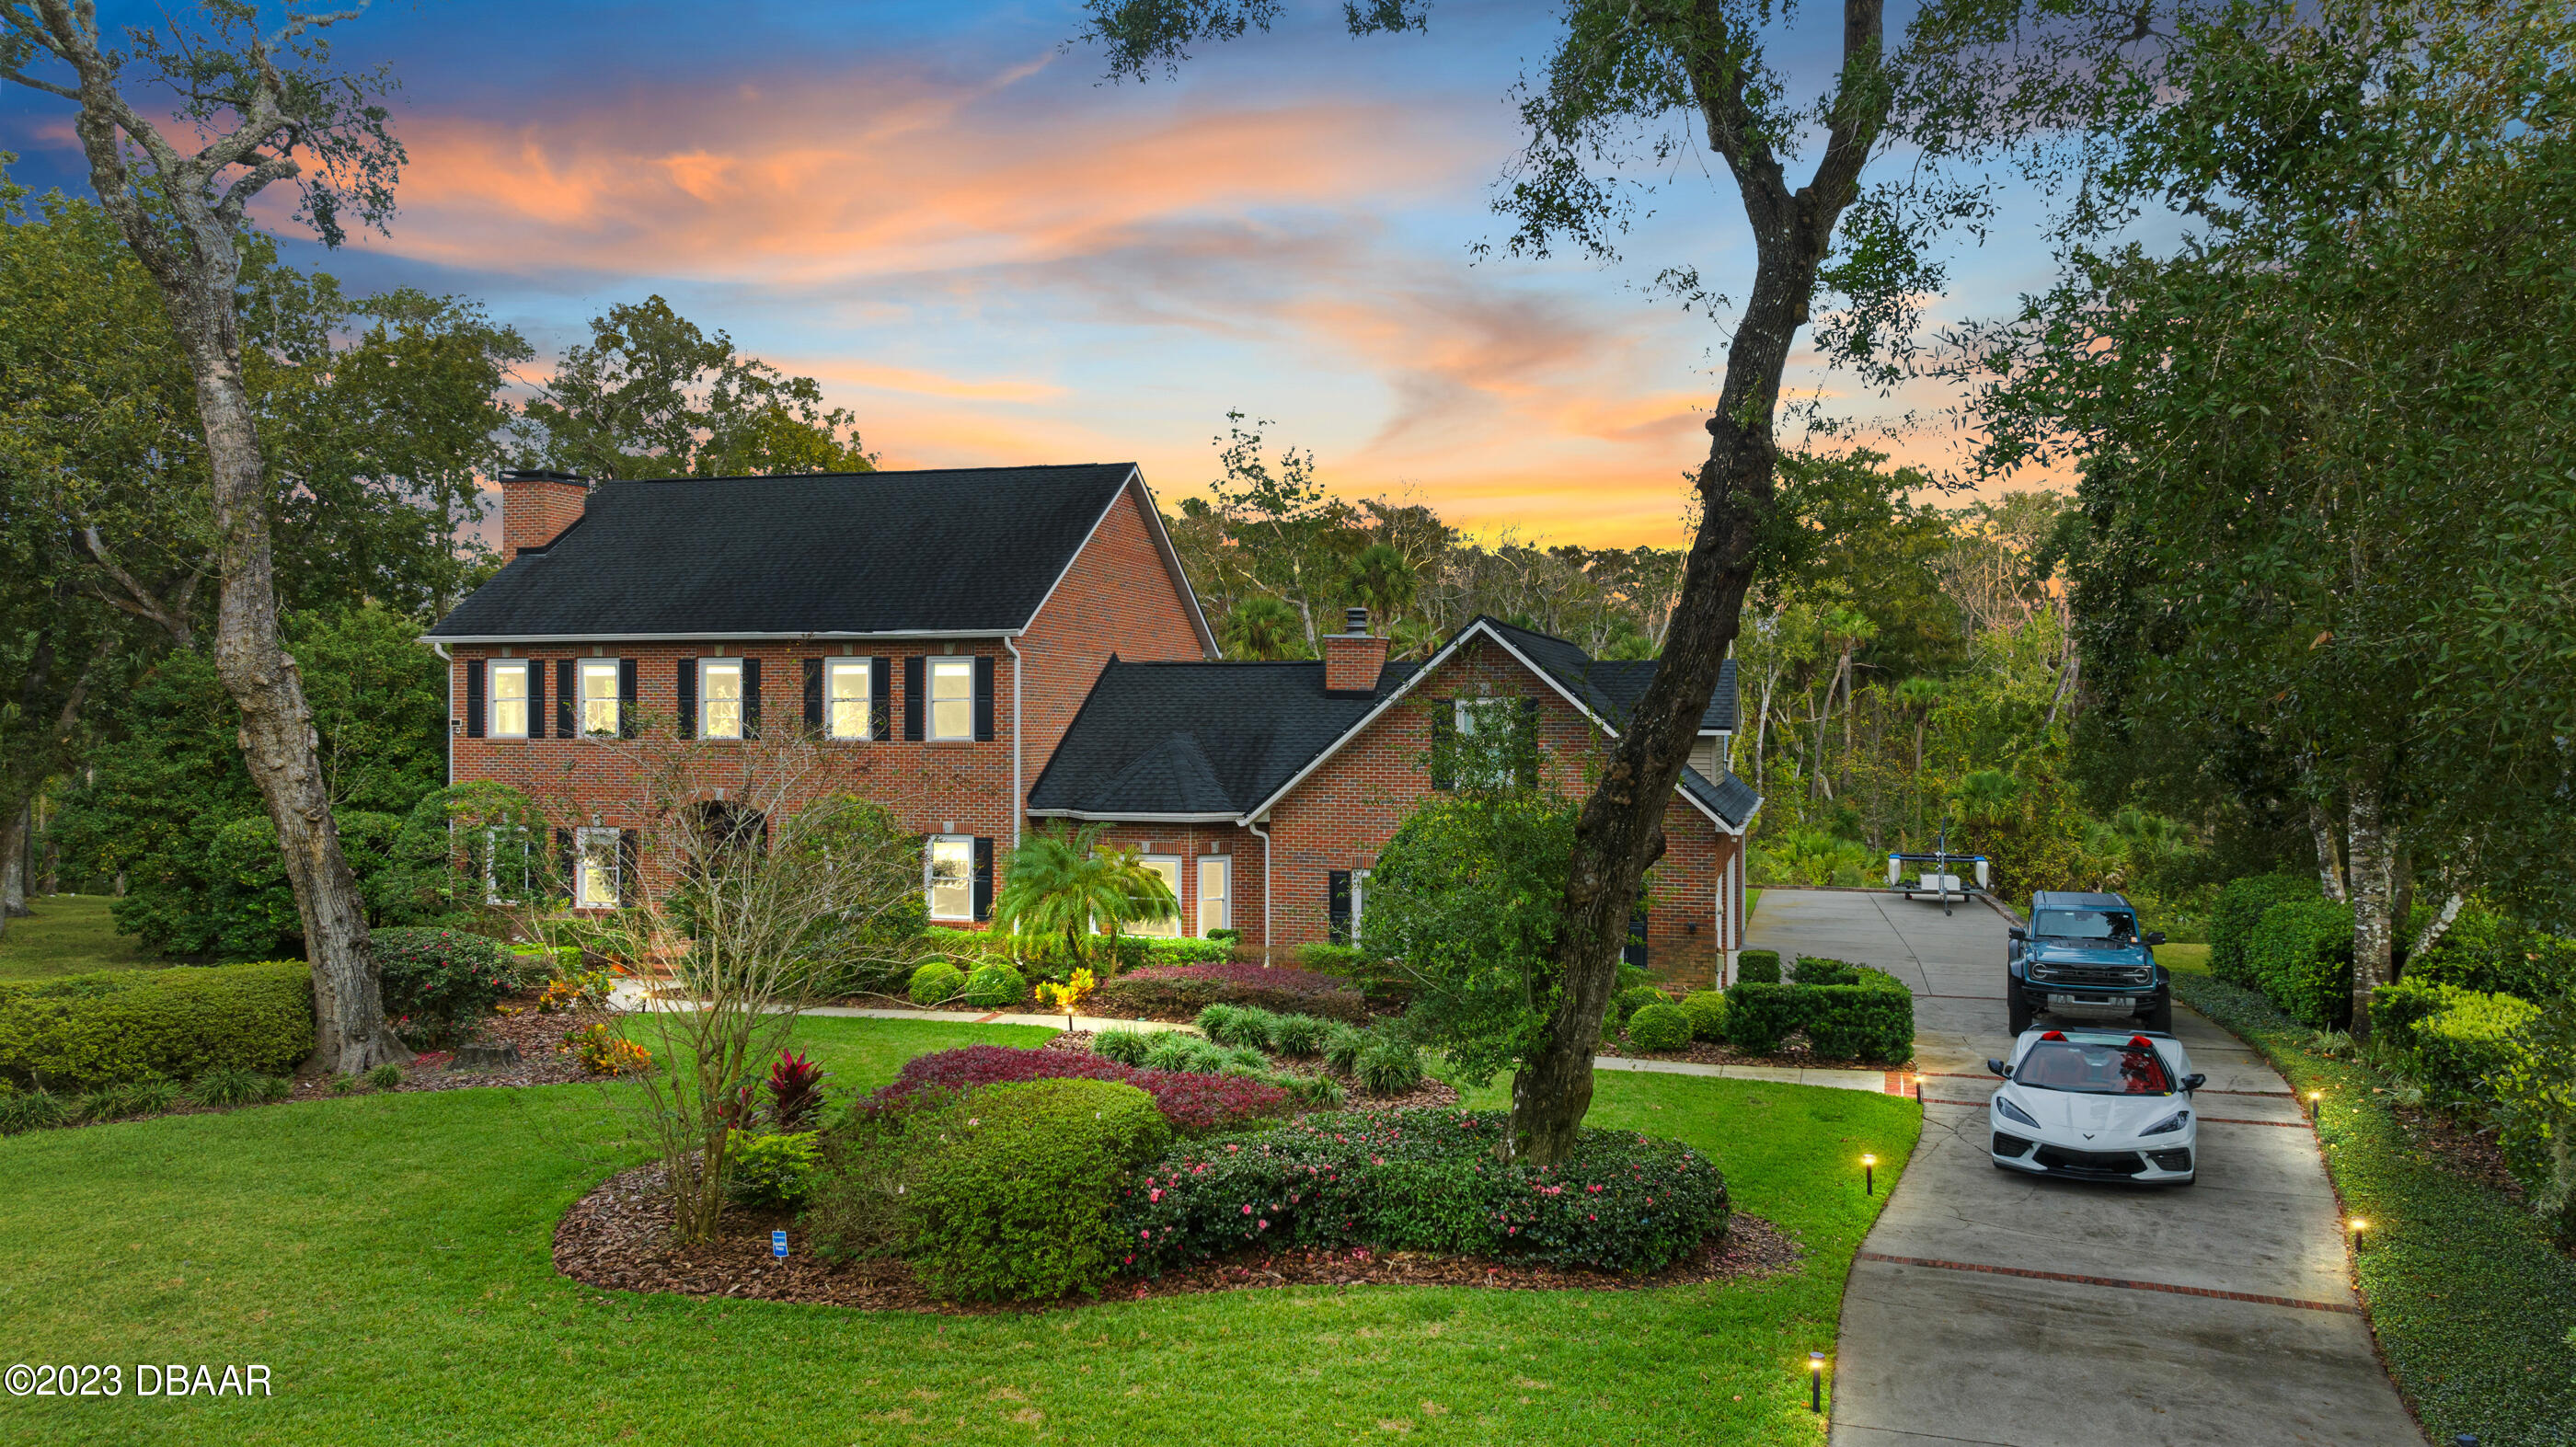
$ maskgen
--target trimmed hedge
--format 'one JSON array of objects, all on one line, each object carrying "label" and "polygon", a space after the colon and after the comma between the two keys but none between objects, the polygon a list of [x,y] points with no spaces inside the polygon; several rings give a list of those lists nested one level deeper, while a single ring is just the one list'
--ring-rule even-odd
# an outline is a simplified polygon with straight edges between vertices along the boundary
[{"label": "trimmed hedge", "polygon": [[2205,977],[2177,974],[2176,996],[2256,1048],[2299,1093],[2322,1091],[2315,1133],[2345,1210],[2373,1221],[2366,1244],[2354,1256],[2355,1274],[2385,1361],[2434,1442],[2468,1432],[2489,1443],[2566,1444],[2576,1441],[2576,1351],[2565,1335],[2576,1318],[2576,1263],[2552,1248],[2539,1221],[2501,1193],[2448,1168],[2417,1147],[2392,1109],[2383,1078],[2361,1061],[2308,1054],[2309,1031],[2251,991]]},{"label": "trimmed hedge", "polygon": [[1109,1015],[1193,1017],[1211,1005],[1249,1006],[1280,1014],[1302,1014],[1361,1023],[1369,1018],[1365,997],[1345,979],[1301,969],[1273,968],[1241,962],[1148,968],[1122,975],[1101,985],[1094,997],[1094,1010]]},{"label": "trimmed hedge", "polygon": [[1667,1002],[1660,1002],[1642,1006],[1627,1023],[1628,1043],[1635,1049],[1648,1052],[1662,1052],[1682,1049],[1690,1043],[1693,1033],[1692,1020],[1680,1006]]},{"label": "trimmed hedge", "polygon": [[2265,910],[2244,950],[2247,980],[2284,1012],[2315,1028],[2326,1028],[2348,1018],[2352,971],[2353,911],[2349,906],[2312,898],[2278,903]]},{"label": "trimmed hedge", "polygon": [[1752,1053],[1774,1053],[1791,1033],[1804,1030],[1814,1051],[1819,1057],[1893,1063],[1911,1058],[1915,1033],[1912,992],[1891,976],[1867,967],[1847,966],[1855,983],[1833,985],[1741,983],[1727,992],[1724,1016],[1727,1041]]},{"label": "trimmed hedge", "polygon": [[2407,1071],[2448,1102],[2471,1101],[2490,1107],[2497,1101],[2493,1082],[2512,1068],[2522,1056],[2516,1037],[2542,1013],[2537,1005],[2510,995],[2484,993],[2451,985],[2406,981],[2377,989],[2371,998],[2373,1028],[2405,1052]]},{"label": "trimmed hedge", "polygon": [[[2477,991],[2515,995],[2528,1000],[2542,1000],[2576,992],[2576,941],[2543,933],[2473,903],[2465,906],[2439,941],[2420,958],[2407,958],[2402,969],[2405,979],[2454,984]],[[2415,930],[2409,929],[2402,942],[2411,943]],[[2429,920],[2430,911],[2419,909]]]},{"label": "trimmed hedge", "polygon": [[1747,949],[1738,954],[1737,979],[1739,983],[1777,984],[1781,982],[1781,957],[1777,951],[1765,949]]},{"label": "trimmed hedge", "polygon": [[1731,1208],[1723,1175],[1705,1155],[1677,1142],[1599,1128],[1582,1130],[1567,1161],[1548,1169],[1494,1159],[1508,1114],[1419,1107],[1392,1114],[1312,1115],[1268,1132],[1206,1140],[1167,1155],[1127,1187],[1117,1213],[1129,1272],[1151,1274],[1249,1248],[1348,1250],[1357,1247],[1503,1257],[1626,1272],[1647,1272],[1671,1264],[1727,1229]]},{"label": "trimmed hedge", "polygon": [[1718,1043],[1724,1040],[1727,1003],[1726,995],[1719,990],[1693,992],[1682,999],[1681,1007],[1690,1021],[1693,1039]]},{"label": "trimmed hedge", "polygon": [[963,991],[967,977],[953,965],[940,961],[923,965],[914,971],[908,985],[908,997],[913,1004],[927,1008],[936,1006],[954,999]]},{"label": "trimmed hedge", "polygon": [[1859,983],[1862,967],[1844,961],[1823,957],[1800,956],[1795,962],[1793,974],[1796,983],[1813,986],[1839,986]]},{"label": "trimmed hedge", "polygon": [[[972,966],[996,963],[1009,965],[1024,976],[1059,979],[1068,975],[1074,964],[1061,935],[1034,935],[935,927],[924,930],[921,938],[933,949]],[[1219,962],[1232,958],[1233,943],[1225,940],[1120,935],[1113,950],[1107,937],[1087,938],[1084,964],[1102,974],[1161,965]]]},{"label": "trimmed hedge", "polygon": [[2320,886],[2315,877],[2277,873],[2236,879],[2220,889],[2210,917],[2208,962],[2210,973],[2218,979],[2244,986],[2254,985],[2248,953],[2252,937],[2265,912],[2277,903],[2320,900]]},{"label": "trimmed hedge", "polygon": [[85,1088],[150,1079],[190,1080],[216,1069],[239,1068],[271,1075],[288,1072],[313,1052],[314,1028],[310,968],[300,960],[212,967],[100,972],[35,983],[0,983],[0,1075],[53,1087]]},{"label": "trimmed hedge", "polygon": [[942,1296],[959,1300],[1053,1299],[1075,1292],[1092,1294],[1117,1264],[1118,1236],[1110,1215],[1137,1167],[1164,1154],[1172,1130],[1150,1096],[1131,1085],[1104,1080],[1052,1079],[978,1089],[949,1107],[937,1130],[940,1147],[926,1160],[913,1196],[911,1257],[920,1281]]}]

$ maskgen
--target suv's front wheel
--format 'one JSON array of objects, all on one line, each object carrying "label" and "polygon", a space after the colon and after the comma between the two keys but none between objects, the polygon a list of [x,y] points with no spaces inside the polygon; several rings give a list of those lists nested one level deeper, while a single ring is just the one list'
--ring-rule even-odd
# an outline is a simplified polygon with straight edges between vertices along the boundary
[{"label": "suv's front wheel", "polygon": [[2147,1030],[2171,1035],[2173,1027],[2173,1007],[2169,987],[2158,992],[2144,1017],[2144,1025]]}]

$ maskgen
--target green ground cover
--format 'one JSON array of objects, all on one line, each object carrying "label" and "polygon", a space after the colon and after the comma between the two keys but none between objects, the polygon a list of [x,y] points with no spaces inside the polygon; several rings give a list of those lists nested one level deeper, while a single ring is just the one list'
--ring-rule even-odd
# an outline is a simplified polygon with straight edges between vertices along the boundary
[{"label": "green ground cover", "polygon": [[[639,1153],[598,1087],[372,1096],[0,1139],[0,1228],[12,1261],[0,1280],[0,1356],[15,1361],[267,1363],[278,1392],[268,1400],[0,1400],[0,1441],[269,1443],[706,1441],[817,1442],[1306,1442],[1407,1432],[1425,1441],[1821,1443],[1822,1425],[1805,1409],[1804,1354],[1831,1348],[1848,1263],[1884,1195],[1863,1197],[1853,1163],[1863,1150],[1901,1164],[1920,1130],[1912,1102],[1856,1092],[1671,1076],[1603,1077],[1592,1121],[1689,1139],[1723,1163],[1740,1204],[1799,1235],[1810,1255],[1795,1274],[1731,1286],[1579,1295],[1450,1289],[1281,1289],[973,1318],[863,1314],[828,1308],[638,1296],[580,1288],[551,1270],[550,1228],[571,1200]],[[849,1090],[881,1084],[911,1054],[970,1042],[1035,1043],[1041,1029],[808,1018],[797,1037]]]},{"label": "green ground cover", "polygon": [[2356,1255],[2356,1276],[2388,1367],[2436,1442],[2471,1432],[2482,1443],[2531,1447],[2576,1444],[2576,1264],[2550,1247],[2538,1221],[2499,1192],[2439,1165],[2412,1145],[2376,1072],[2358,1061],[2316,1055],[2303,1048],[2312,1033],[2255,993],[2202,975],[2176,975],[2178,997],[2255,1047],[2301,1093],[2323,1091],[2317,1137],[2346,1212],[2369,1222]]},{"label": "green ground cover", "polygon": [[0,937],[0,978],[22,979],[45,978],[110,969],[163,967],[172,962],[151,954],[132,939],[116,934],[109,909],[114,900],[109,896],[55,895],[33,897],[30,917],[9,920]]}]

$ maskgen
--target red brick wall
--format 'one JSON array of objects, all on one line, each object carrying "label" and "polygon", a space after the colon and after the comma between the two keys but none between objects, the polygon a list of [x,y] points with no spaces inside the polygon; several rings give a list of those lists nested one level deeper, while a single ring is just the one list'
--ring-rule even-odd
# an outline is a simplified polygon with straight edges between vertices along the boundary
[{"label": "red brick wall", "polygon": [[1142,486],[1130,485],[1111,509],[1017,644],[1028,662],[1022,700],[1025,735],[1023,788],[1032,787],[1113,653],[1127,661],[1197,660],[1205,656],[1184,593],[1156,546]]}]

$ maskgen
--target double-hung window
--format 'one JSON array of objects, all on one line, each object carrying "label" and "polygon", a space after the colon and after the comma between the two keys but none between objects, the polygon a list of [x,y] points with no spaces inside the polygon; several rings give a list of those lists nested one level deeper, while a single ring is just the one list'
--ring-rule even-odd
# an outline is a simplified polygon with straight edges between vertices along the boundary
[{"label": "double-hung window", "polygon": [[1520,711],[1518,698],[1457,698],[1454,712],[1458,775],[1462,783],[1493,788],[1509,781],[1513,772],[1515,746],[1518,742],[1516,724]]},{"label": "double-hung window", "polygon": [[573,902],[576,908],[616,908],[621,902],[622,866],[619,829],[611,828],[582,828],[575,831]]},{"label": "double-hung window", "polygon": [[532,663],[523,660],[493,660],[489,666],[490,690],[487,732],[490,737],[525,738],[532,734],[530,686]]},{"label": "double-hung window", "polygon": [[487,903],[494,906],[515,905],[527,897],[533,865],[530,830],[523,826],[506,827],[494,826],[483,830],[484,853],[483,872],[487,890]]},{"label": "double-hung window", "polygon": [[616,659],[581,659],[578,673],[580,722],[583,734],[613,736],[621,732],[620,664]]},{"label": "double-hung window", "polygon": [[[1176,906],[1181,896],[1182,860],[1175,856],[1144,855],[1137,860],[1141,867],[1159,877],[1170,892]],[[1181,922],[1177,909],[1173,914],[1162,917],[1136,920],[1126,927],[1128,932],[1143,936],[1175,938],[1181,934]]]},{"label": "double-hung window", "polygon": [[1214,930],[1231,927],[1231,856],[1205,856],[1197,861],[1197,915],[1199,936],[1204,937]]},{"label": "double-hung window", "polygon": [[974,845],[971,836],[942,835],[929,838],[924,872],[928,911],[932,920],[971,921],[974,917]]},{"label": "double-hung window", "polygon": [[869,740],[872,736],[873,683],[870,660],[865,658],[839,658],[826,661],[826,725],[828,738],[846,740]]},{"label": "double-hung window", "polygon": [[974,738],[974,657],[940,657],[929,660],[929,737],[934,740],[970,740]]},{"label": "double-hung window", "polygon": [[705,659],[699,663],[700,707],[700,737],[707,739],[738,740],[744,736],[744,665],[740,659]]}]

